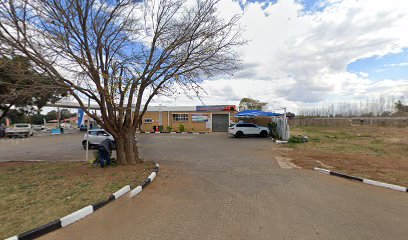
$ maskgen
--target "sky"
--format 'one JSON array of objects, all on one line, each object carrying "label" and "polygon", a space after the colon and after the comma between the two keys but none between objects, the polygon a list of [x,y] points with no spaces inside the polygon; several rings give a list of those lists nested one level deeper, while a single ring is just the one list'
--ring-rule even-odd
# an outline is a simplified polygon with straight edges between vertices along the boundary
[{"label": "sky", "polygon": [[240,23],[244,29],[243,36],[249,43],[237,49],[242,61],[241,69],[232,76],[225,76],[206,80],[201,84],[207,93],[201,96],[202,101],[193,95],[189,96],[182,95],[171,98],[160,96],[153,101],[151,105],[183,105],[238,104],[241,97],[251,97],[268,103],[268,108],[272,110],[286,107],[294,111],[305,106],[317,106],[340,101],[350,101],[371,99],[381,96],[408,97],[408,0],[402,0],[282,0],[220,0],[218,7],[219,16],[226,19],[236,14],[243,14]]}]

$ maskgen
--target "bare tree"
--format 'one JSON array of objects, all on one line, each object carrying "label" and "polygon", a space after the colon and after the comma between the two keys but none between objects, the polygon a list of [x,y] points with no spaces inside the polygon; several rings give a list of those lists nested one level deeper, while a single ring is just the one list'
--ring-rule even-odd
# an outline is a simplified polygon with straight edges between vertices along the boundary
[{"label": "bare tree", "polygon": [[[10,0],[0,2],[0,41],[9,48],[25,56],[51,76],[58,85],[66,88],[70,95],[78,101],[82,109],[104,128],[113,135],[117,145],[117,156],[120,164],[134,164],[140,162],[135,139],[136,128],[153,97],[164,93],[175,86],[199,92],[201,88],[199,84],[204,78],[229,73],[237,67],[237,56],[234,51],[234,47],[244,44],[239,35],[238,15],[226,20],[218,18],[216,6],[219,0],[198,0],[191,2],[180,0],[150,0],[141,2],[130,0],[104,1],[97,0]],[[85,102],[89,98],[100,106],[101,117],[87,111]]]}]

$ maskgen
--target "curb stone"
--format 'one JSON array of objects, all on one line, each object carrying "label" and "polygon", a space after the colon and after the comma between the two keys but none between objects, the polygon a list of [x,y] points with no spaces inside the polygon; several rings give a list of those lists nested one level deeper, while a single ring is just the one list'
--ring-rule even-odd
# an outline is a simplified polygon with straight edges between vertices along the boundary
[{"label": "curb stone", "polygon": [[333,175],[339,177],[345,178],[351,180],[362,182],[367,184],[376,186],[404,192],[408,192],[408,188],[397,185],[386,183],[381,182],[368,179],[364,179],[362,178],[344,174],[342,173],[334,172],[330,170],[315,167],[314,170],[315,170],[321,173],[329,175]]},{"label": "curb stone", "polygon": [[159,164],[156,163],[154,168],[152,172],[144,182],[142,186],[138,186],[131,191],[131,186],[127,185],[123,187],[111,195],[110,195],[108,199],[85,207],[78,210],[59,219],[18,235],[10,237],[4,240],[23,240],[34,239],[56,230],[67,226],[89,215],[111,202],[117,199],[130,191],[130,198],[138,194],[148,185],[154,180],[159,171]]}]

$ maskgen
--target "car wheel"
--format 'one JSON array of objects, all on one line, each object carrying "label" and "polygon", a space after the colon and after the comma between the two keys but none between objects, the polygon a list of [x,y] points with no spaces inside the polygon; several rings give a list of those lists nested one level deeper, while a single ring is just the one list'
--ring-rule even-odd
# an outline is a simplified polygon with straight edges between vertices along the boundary
[{"label": "car wheel", "polygon": [[242,131],[238,131],[235,136],[238,138],[240,138],[244,137],[244,133]]},{"label": "car wheel", "polygon": [[261,130],[260,136],[264,138],[267,137],[268,134],[267,131],[263,130],[262,132]]},{"label": "car wheel", "polygon": [[[87,141],[85,139],[82,143],[84,149],[86,150],[87,145]],[[90,150],[92,146],[89,142],[89,146],[88,146]]]}]

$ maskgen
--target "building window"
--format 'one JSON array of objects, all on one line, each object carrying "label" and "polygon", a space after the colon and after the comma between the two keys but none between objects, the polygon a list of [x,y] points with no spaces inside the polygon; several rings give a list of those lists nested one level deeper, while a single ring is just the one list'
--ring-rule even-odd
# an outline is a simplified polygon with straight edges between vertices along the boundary
[{"label": "building window", "polygon": [[152,118],[144,118],[144,123],[148,124],[153,122]]},{"label": "building window", "polygon": [[188,122],[188,115],[190,114],[173,114],[173,122]]}]

